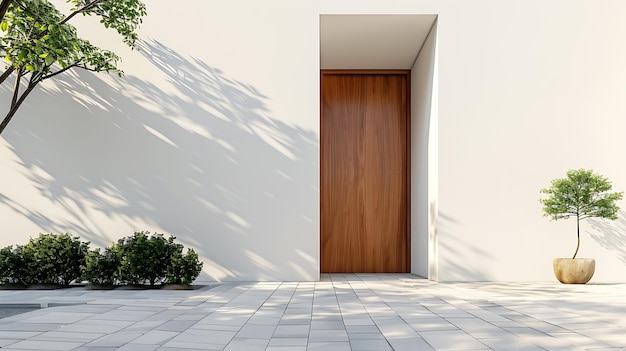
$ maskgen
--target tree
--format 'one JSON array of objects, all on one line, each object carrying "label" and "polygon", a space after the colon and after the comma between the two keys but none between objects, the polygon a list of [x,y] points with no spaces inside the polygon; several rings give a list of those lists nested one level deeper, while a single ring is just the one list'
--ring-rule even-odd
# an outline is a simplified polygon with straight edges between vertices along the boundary
[{"label": "tree", "polygon": [[122,76],[123,72],[116,67],[120,59],[114,52],[96,47],[87,40],[78,37],[76,28],[67,22],[78,14],[99,16],[102,24],[107,28],[113,28],[121,35],[125,44],[134,49],[138,38],[136,31],[146,13],[145,5],[140,0],[67,0],[73,7],[69,15],[65,15],[47,0],[2,0],[0,7],[0,15],[6,6],[6,12],[0,19],[0,29],[4,35],[0,39],[0,53],[7,65],[5,70],[0,77],[0,86],[12,75],[16,76],[9,110],[0,125],[1,134],[26,98],[38,84],[47,79],[52,78],[73,68],[79,68],[94,72],[113,71]]},{"label": "tree", "polygon": [[616,220],[619,209],[615,202],[622,199],[623,192],[609,192],[612,188],[611,182],[606,178],[598,174],[594,174],[592,170],[579,169],[566,171],[567,178],[560,178],[552,180],[550,188],[540,190],[541,193],[547,194],[547,198],[539,200],[544,205],[543,210],[544,216],[549,217],[554,220],[565,219],[572,217],[576,217],[578,243],[573,258],[575,258],[578,252],[580,244],[580,220],[592,217],[607,218],[607,219]]}]

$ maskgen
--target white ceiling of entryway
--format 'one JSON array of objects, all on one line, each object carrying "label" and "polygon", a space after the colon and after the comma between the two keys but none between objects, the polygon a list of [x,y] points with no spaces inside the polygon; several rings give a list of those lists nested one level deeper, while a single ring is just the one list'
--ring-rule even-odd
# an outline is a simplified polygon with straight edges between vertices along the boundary
[{"label": "white ceiling of entryway", "polygon": [[435,20],[438,15],[320,15],[320,57],[321,69],[410,69],[414,62]]}]

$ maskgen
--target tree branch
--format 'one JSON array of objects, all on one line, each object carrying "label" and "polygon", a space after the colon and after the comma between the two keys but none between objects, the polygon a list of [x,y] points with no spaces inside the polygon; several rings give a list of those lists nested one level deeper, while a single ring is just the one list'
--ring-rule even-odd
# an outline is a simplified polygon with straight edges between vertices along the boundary
[{"label": "tree branch", "polygon": [[0,5],[0,22],[2,22],[2,20],[8,9],[10,5],[13,0],[2,0],[2,2]]},{"label": "tree branch", "polygon": [[67,22],[76,15],[82,12],[84,12],[90,9],[100,3],[104,2],[106,0],[95,0],[90,3],[87,4],[81,8],[78,9],[73,12],[60,22],[59,24],[63,24]]},{"label": "tree branch", "polygon": [[13,73],[15,69],[13,66],[9,66],[5,71],[0,77],[0,85]]},{"label": "tree branch", "polygon": [[14,86],[13,95],[10,107],[13,108],[15,105],[17,101],[19,94],[20,85],[22,76],[20,71],[23,69],[19,69],[16,77]]},{"label": "tree branch", "polygon": [[18,109],[23,102],[33,89],[36,87],[37,83],[32,84],[31,82],[24,92],[16,102],[14,106],[11,106],[11,108],[5,117],[0,125],[0,134],[4,131],[6,127],[15,114]]},{"label": "tree branch", "polygon": [[76,62],[58,71],[41,77],[40,81],[53,77],[66,71],[74,67],[80,67],[77,65],[81,62]]}]

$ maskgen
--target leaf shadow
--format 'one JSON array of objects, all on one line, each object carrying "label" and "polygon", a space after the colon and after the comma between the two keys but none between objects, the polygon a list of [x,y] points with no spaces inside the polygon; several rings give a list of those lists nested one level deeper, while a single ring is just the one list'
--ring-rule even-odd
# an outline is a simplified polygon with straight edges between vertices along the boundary
[{"label": "leaf shadow", "polygon": [[[140,51],[146,63],[159,72],[164,84],[128,75],[122,80],[81,72],[63,76],[54,84],[34,92],[3,137],[19,160],[15,165],[42,197],[52,205],[39,205],[26,199],[0,196],[0,203],[46,232],[69,232],[80,236],[98,246],[105,246],[117,239],[132,233],[127,230],[161,230],[176,236],[185,246],[195,248],[205,262],[205,277],[212,280],[288,280],[298,276],[304,279],[315,279],[319,269],[315,248],[318,239],[310,234],[318,232],[318,220],[310,216],[318,211],[314,198],[318,198],[318,134],[314,131],[304,129],[275,117],[268,107],[269,98],[250,85],[239,81],[199,59],[184,57],[156,40],[142,42]],[[297,249],[276,251],[276,244]],[[143,222],[151,228],[136,226]]]},{"label": "leaf shadow", "polygon": [[604,248],[608,250],[616,252],[621,262],[626,263],[626,211],[620,210],[618,215],[618,219],[614,221],[610,221],[605,219],[589,218],[588,220],[593,230],[588,232],[591,238]]}]

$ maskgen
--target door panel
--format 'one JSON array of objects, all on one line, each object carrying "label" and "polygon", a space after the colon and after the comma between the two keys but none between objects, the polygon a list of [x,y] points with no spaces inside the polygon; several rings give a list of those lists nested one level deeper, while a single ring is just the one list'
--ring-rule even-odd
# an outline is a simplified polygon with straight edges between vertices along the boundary
[{"label": "door panel", "polygon": [[408,272],[408,232],[407,219],[408,193],[407,176],[408,114],[407,96],[408,74],[365,74],[361,72],[355,74],[326,71],[322,73],[321,95],[322,105],[321,150],[322,154],[321,201],[321,272]]}]

